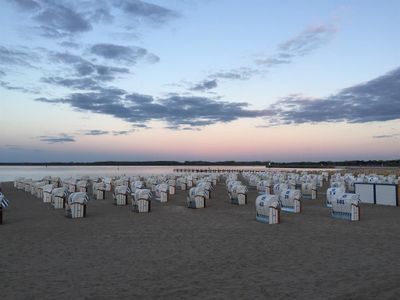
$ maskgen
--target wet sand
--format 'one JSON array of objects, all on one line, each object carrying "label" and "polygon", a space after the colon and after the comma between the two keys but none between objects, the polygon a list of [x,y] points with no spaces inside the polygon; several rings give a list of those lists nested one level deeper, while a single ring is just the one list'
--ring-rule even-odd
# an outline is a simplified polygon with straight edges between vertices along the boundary
[{"label": "wet sand", "polygon": [[92,200],[87,207],[87,219],[65,219],[63,210],[58,210],[25,192],[14,189],[11,183],[2,183],[3,192],[11,201],[11,206],[3,213],[4,224],[0,226],[0,299],[7,299],[371,299],[400,299],[400,209],[396,207],[361,205],[361,222],[351,222],[330,218],[329,209],[324,206],[324,192],[326,188],[320,189],[317,200],[304,200],[301,214],[282,213],[280,225],[268,225],[256,222],[254,203],[257,193],[254,189],[249,192],[249,205],[239,207],[229,203],[224,184],[216,185],[207,208],[196,210],[185,208],[186,191],[178,191],[166,205],[152,201],[152,212],[148,214],[134,214],[129,206],[113,206],[110,193],[104,201]]}]

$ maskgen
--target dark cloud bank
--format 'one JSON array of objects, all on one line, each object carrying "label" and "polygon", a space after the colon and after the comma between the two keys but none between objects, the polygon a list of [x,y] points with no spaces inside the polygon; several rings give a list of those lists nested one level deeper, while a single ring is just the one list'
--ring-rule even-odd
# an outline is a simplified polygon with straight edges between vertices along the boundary
[{"label": "dark cloud bank", "polygon": [[384,121],[400,119],[400,67],[389,73],[367,82],[344,89],[334,95],[321,99],[312,99],[297,95],[292,95],[280,100],[267,109],[262,110],[248,109],[248,103],[243,102],[238,103],[219,101],[205,97],[181,96],[173,96],[157,99],[151,96],[127,92],[123,90],[110,88],[91,92],[73,93],[66,97],[57,99],[41,98],[35,100],[50,103],[67,104],[76,109],[96,113],[110,115],[132,123],[143,124],[152,120],[165,121],[169,128],[178,129],[203,126],[223,122],[228,122],[243,118],[250,118],[263,117],[268,121],[268,126],[286,124],[295,124],[323,122],[336,122],[361,123],[375,121]]}]

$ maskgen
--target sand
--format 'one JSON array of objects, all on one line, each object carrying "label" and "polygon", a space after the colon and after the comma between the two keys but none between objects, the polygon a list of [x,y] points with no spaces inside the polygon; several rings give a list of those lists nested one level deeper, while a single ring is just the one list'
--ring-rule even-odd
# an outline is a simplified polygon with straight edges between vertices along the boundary
[{"label": "sand", "polygon": [[329,209],[323,206],[324,197],[322,189],[317,200],[304,200],[302,214],[282,213],[282,223],[278,225],[267,225],[255,221],[254,203],[257,193],[251,189],[248,206],[237,206],[229,204],[224,184],[217,185],[207,208],[194,210],[185,207],[186,191],[179,191],[166,205],[152,201],[153,211],[149,214],[134,214],[128,206],[118,207],[111,204],[111,195],[107,193],[107,200],[89,202],[87,209],[87,219],[65,219],[63,210],[58,210],[25,192],[14,189],[11,183],[2,183],[3,191],[12,204],[4,213],[4,225],[0,225],[0,299],[292,299],[400,299],[400,209],[396,207],[362,205],[361,222],[352,222],[334,219],[329,216]]}]

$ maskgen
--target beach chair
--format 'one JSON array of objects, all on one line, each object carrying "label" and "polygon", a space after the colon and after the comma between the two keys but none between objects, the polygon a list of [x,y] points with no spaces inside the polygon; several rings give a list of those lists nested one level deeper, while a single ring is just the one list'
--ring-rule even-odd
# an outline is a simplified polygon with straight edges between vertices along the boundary
[{"label": "beach chair", "polygon": [[290,186],[286,183],[280,182],[279,183],[275,183],[272,188],[273,189],[273,193],[274,195],[278,195],[279,196],[281,191],[284,190],[288,189],[289,187]]},{"label": "beach chair", "polygon": [[187,197],[186,202],[188,208],[198,209],[199,208],[205,208],[206,206],[206,199],[207,193],[205,189],[201,187],[192,187],[189,191],[189,193]]},{"label": "beach chair", "polygon": [[56,209],[63,209],[65,208],[65,204],[68,197],[68,189],[64,187],[59,187],[61,188],[54,188],[52,191],[52,204],[55,210]]},{"label": "beach chair", "polygon": [[9,205],[9,200],[7,200],[2,192],[0,192],[0,225],[4,224],[3,223],[3,208],[7,208]]},{"label": "beach chair", "polygon": [[166,183],[162,183],[157,185],[156,185],[155,189],[156,199],[157,200],[161,202],[167,202],[169,197],[168,198],[169,185]]},{"label": "beach chair", "polygon": [[132,205],[132,211],[138,213],[147,213],[151,211],[151,199],[152,194],[150,189],[136,189],[136,191],[132,194],[133,198]]},{"label": "beach chair", "polygon": [[352,221],[360,221],[360,200],[358,194],[344,193],[339,195],[332,201],[331,216],[335,218],[347,220]]},{"label": "beach chair", "polygon": [[79,192],[83,192],[87,193],[88,191],[88,186],[89,184],[87,180],[79,180],[79,182],[78,180],[76,184],[77,188],[78,193]]},{"label": "beach chair", "polygon": [[300,200],[301,196],[301,191],[296,189],[285,189],[281,191],[279,198],[279,203],[282,211],[296,213],[300,213],[301,211],[301,204]]},{"label": "beach chair", "polygon": [[43,186],[43,202],[46,203],[51,203],[52,199],[52,191],[54,187],[53,184],[47,184]]},{"label": "beach chair", "polygon": [[228,194],[230,201],[231,204],[240,205],[246,205],[247,203],[247,192],[248,190],[246,186],[244,185],[239,181],[235,181],[235,183],[229,186],[228,190]]},{"label": "beach chair", "polygon": [[88,193],[80,192],[76,192],[69,195],[67,203],[65,209],[65,216],[69,218],[82,218],[86,217],[86,203],[88,202],[89,198],[87,194]]},{"label": "beach chair", "polygon": [[118,206],[121,205],[127,205],[128,203],[128,195],[129,195],[131,191],[129,187],[125,185],[120,185],[122,186],[115,186],[113,194],[114,204]]},{"label": "beach chair", "polygon": [[255,202],[256,208],[256,220],[263,223],[272,224],[280,224],[280,216],[279,197],[278,195],[264,194],[257,197]]},{"label": "beach chair", "polygon": [[317,188],[315,183],[311,183],[307,182],[308,183],[302,183],[301,188],[301,192],[303,200],[304,199],[308,199],[315,200],[317,196]]},{"label": "beach chair", "polygon": [[105,182],[100,182],[96,183],[93,183],[93,188],[92,186],[93,192],[93,196],[94,194],[95,199],[100,200],[105,200],[105,193],[107,189],[107,186]]},{"label": "beach chair", "polygon": [[174,195],[176,192],[176,180],[174,179],[169,179],[168,181],[169,189],[169,193],[170,195]]},{"label": "beach chair", "polygon": [[332,207],[332,202],[337,200],[336,199],[336,198],[345,193],[345,188],[344,190],[343,186],[339,186],[341,187],[331,187],[327,189],[326,194],[326,206],[330,208]]}]

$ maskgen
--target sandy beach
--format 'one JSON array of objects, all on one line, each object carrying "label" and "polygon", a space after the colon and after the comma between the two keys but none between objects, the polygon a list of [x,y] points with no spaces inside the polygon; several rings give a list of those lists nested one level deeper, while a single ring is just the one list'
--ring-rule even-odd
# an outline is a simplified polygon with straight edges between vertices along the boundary
[{"label": "sandy beach", "polygon": [[3,212],[4,224],[0,226],[0,299],[400,299],[400,208],[396,207],[361,205],[361,222],[351,222],[330,218],[329,209],[324,206],[326,186],[318,191],[318,200],[304,200],[301,214],[282,213],[280,225],[268,225],[256,222],[254,202],[257,194],[254,188],[248,193],[249,205],[237,207],[229,203],[224,183],[220,183],[214,189],[207,208],[194,210],[185,207],[186,191],[179,191],[165,205],[152,200],[152,212],[148,214],[134,214],[129,206],[113,206],[109,192],[105,201],[92,200],[88,203],[86,219],[65,219],[63,210],[58,210],[25,192],[14,189],[11,183],[2,183],[2,189],[7,198],[11,200],[10,207]]}]

